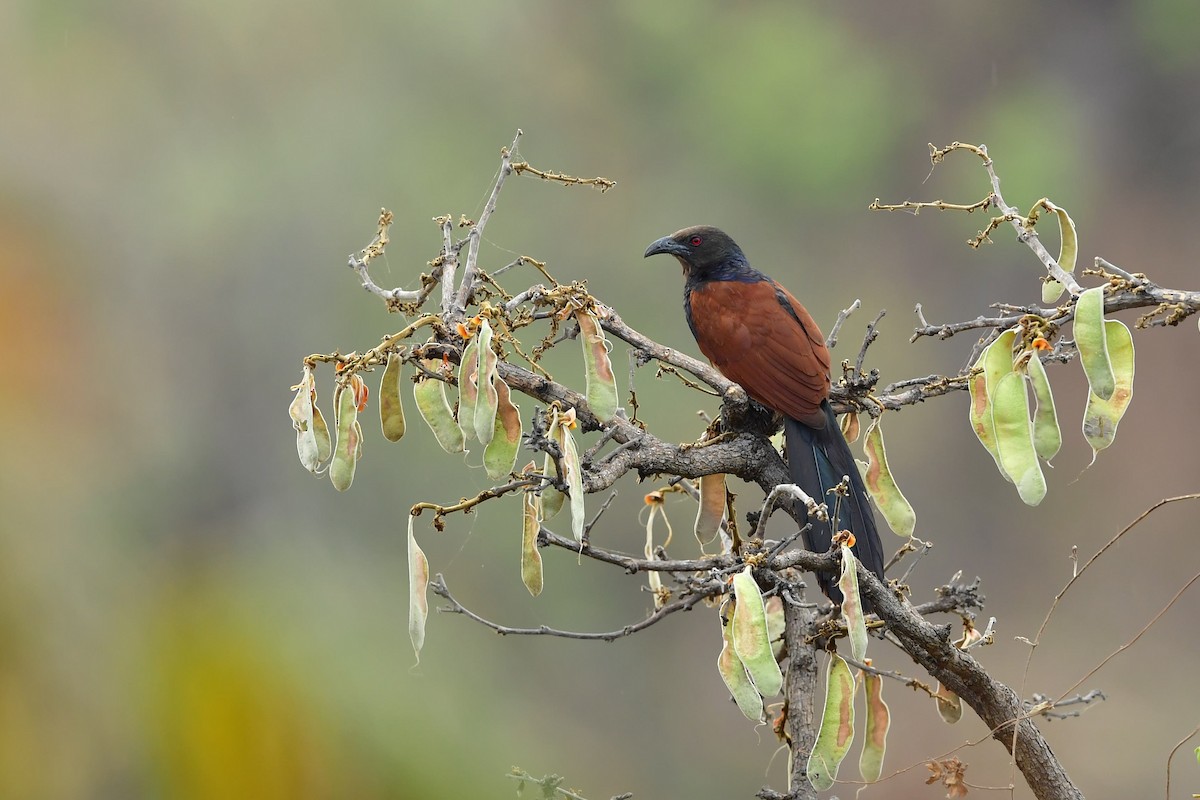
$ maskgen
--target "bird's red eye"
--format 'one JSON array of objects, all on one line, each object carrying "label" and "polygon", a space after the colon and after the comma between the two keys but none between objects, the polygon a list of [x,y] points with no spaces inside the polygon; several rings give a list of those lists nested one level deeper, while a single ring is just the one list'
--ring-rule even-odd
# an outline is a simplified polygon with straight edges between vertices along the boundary
[{"label": "bird's red eye", "polygon": [[693,246],[699,246],[703,240],[701,236],[695,235],[690,238],[690,244]]}]

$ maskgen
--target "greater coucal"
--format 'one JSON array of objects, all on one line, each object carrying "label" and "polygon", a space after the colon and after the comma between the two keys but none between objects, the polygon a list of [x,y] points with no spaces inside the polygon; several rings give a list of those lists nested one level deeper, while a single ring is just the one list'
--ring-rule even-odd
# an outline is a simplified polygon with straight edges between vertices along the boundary
[{"label": "greater coucal", "polygon": [[[687,321],[701,351],[723,375],[742,386],[750,397],[783,417],[790,479],[819,503],[826,502],[831,512],[840,505],[836,530],[851,530],[856,540],[854,551],[867,568],[883,580],[884,556],[868,497],[857,466],[828,401],[830,390],[830,356],[822,333],[805,307],[781,285],[751,266],[740,247],[725,233],[708,225],[686,228],[652,243],[644,255],[669,254],[680,260],[685,278],[684,307]],[[823,553],[830,548],[832,537],[830,524],[814,520],[803,538],[807,549]],[[842,598],[831,576],[817,575],[822,590],[837,603]],[[840,500],[826,493],[845,477],[849,476],[849,495]]]}]

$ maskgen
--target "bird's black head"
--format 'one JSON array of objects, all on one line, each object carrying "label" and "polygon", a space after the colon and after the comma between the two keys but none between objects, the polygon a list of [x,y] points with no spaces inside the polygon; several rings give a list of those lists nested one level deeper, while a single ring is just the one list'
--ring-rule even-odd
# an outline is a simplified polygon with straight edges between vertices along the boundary
[{"label": "bird's black head", "polygon": [[645,251],[645,257],[657,254],[670,254],[678,259],[689,282],[712,280],[748,280],[753,273],[741,248],[724,232],[712,226],[693,226],[654,241]]}]

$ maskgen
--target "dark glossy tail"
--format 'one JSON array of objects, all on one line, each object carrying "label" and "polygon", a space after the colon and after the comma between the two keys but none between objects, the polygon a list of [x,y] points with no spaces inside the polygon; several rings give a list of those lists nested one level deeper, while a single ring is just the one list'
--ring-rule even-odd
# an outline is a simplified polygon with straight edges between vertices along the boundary
[{"label": "dark glossy tail", "polygon": [[[866,567],[883,581],[884,555],[867,492],[852,454],[827,400],[822,407],[828,421],[823,429],[815,429],[788,417],[784,424],[789,470],[792,481],[819,503],[827,502],[832,520],[838,530],[848,529],[854,534],[856,541],[853,551]],[[805,547],[816,552],[828,552],[832,541],[830,523],[811,520],[812,528],[804,534]],[[832,576],[819,575],[818,580],[823,592],[836,603],[841,603],[841,595]],[[850,494],[839,502],[837,496],[825,494],[840,482],[845,475],[850,477]],[[863,604],[869,612],[869,602]],[[838,517],[833,520],[835,508]]]}]

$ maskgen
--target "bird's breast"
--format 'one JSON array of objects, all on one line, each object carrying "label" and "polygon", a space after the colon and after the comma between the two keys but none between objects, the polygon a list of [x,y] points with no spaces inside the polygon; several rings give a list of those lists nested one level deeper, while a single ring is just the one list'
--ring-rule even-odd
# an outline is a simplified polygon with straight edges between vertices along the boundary
[{"label": "bird's breast", "polygon": [[829,355],[817,326],[803,306],[772,280],[747,281],[703,281],[689,287],[685,295],[685,304],[689,325],[701,351],[726,377],[742,386],[752,398],[772,409],[796,419],[823,421],[820,405],[829,395]]}]

